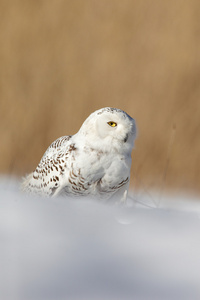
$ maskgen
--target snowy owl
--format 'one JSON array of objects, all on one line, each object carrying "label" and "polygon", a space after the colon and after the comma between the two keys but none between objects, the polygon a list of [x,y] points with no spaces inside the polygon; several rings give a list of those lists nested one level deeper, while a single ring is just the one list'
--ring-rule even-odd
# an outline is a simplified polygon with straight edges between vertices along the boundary
[{"label": "snowy owl", "polygon": [[136,136],[136,129],[135,120],[122,110],[114,108],[106,107],[94,112],[85,120],[80,129],[75,135],[61,137],[52,143],[46,151],[34,172],[28,175],[24,180],[22,184],[22,189],[28,193],[37,194],[43,196],[55,196],[59,195],[72,196],[87,196],[105,200],[114,199],[117,201],[125,201],[127,196],[130,176],[131,158],[131,154]]}]

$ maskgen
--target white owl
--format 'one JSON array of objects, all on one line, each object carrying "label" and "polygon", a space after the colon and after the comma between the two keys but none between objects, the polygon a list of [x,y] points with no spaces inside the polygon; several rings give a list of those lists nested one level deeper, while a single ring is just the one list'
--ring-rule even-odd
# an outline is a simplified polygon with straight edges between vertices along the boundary
[{"label": "white owl", "polygon": [[126,200],[130,177],[131,159],[131,154],[136,136],[136,129],[135,120],[131,118],[128,114],[119,109],[107,107],[96,111],[89,116],[82,125],[80,129],[75,135],[61,137],[52,143],[46,151],[35,171],[25,178],[22,185],[22,189],[27,192],[44,196],[55,196],[59,195],[72,196],[88,196],[107,200],[112,198],[118,201],[122,201]]}]

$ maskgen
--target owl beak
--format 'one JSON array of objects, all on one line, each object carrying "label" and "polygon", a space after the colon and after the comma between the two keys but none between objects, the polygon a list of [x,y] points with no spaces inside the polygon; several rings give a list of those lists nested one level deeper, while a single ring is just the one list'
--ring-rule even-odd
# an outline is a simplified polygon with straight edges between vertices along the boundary
[{"label": "owl beak", "polygon": [[124,139],[124,143],[126,143],[128,139],[128,134],[126,134],[126,137]]}]

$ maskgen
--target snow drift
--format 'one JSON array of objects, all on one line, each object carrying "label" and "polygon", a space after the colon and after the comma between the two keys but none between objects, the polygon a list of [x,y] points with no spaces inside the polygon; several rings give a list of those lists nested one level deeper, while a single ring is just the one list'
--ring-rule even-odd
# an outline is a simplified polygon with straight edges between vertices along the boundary
[{"label": "snow drift", "polygon": [[[138,207],[131,199],[127,207],[120,207],[108,205],[81,199],[67,201],[62,198],[49,199],[26,196],[20,193],[16,184],[6,182],[1,179],[0,190],[0,290],[1,299],[7,300],[64,299],[142,299],[147,300],[200,299],[200,233],[199,204],[189,199],[179,209]],[[165,203],[171,202],[170,197],[165,197]],[[177,197],[172,203],[178,203]],[[142,200],[147,201],[144,195]]]}]

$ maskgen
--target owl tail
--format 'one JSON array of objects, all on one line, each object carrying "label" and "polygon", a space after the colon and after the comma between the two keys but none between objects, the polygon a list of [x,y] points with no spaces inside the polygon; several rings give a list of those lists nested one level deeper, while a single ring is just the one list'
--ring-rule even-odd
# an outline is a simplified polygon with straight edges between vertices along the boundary
[{"label": "owl tail", "polygon": [[20,190],[24,192],[27,192],[28,191],[28,187],[30,180],[31,182],[32,177],[32,173],[30,173],[30,174],[23,178],[21,183]]}]

